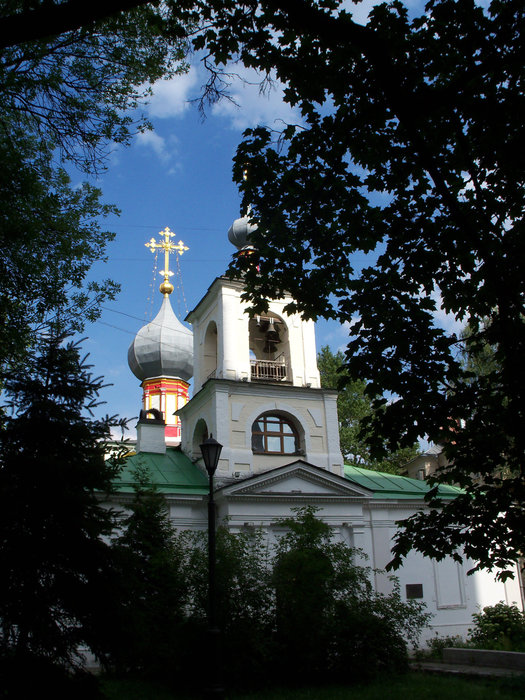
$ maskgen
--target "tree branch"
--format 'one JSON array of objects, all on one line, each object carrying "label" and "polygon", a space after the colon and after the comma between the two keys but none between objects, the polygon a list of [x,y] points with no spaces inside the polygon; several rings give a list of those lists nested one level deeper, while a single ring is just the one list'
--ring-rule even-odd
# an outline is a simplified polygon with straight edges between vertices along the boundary
[{"label": "tree branch", "polygon": [[66,32],[78,29],[123,11],[127,11],[148,3],[148,0],[91,0],[87,3],[83,0],[70,0],[60,4],[51,4],[45,3],[37,9],[23,12],[2,18],[0,25],[0,50],[30,41],[40,40]]}]

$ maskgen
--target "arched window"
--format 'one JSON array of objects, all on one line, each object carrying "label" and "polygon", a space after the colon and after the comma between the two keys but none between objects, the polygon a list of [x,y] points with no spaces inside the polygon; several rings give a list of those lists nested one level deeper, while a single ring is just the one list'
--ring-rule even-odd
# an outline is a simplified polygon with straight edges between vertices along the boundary
[{"label": "arched window", "polygon": [[299,437],[297,431],[290,420],[278,414],[267,413],[260,416],[255,420],[252,426],[252,449],[254,453],[277,454],[296,454],[299,450]]}]

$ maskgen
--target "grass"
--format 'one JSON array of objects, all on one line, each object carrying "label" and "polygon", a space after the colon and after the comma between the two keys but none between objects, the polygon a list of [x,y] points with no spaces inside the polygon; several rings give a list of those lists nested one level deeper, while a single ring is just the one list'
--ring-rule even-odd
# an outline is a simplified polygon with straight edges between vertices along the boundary
[{"label": "grass", "polygon": [[[463,678],[417,673],[409,673],[405,675],[380,677],[370,683],[322,688],[282,689],[266,690],[249,693],[227,692],[225,696],[226,700],[386,700],[440,700],[459,697],[463,700],[509,700],[523,698],[524,677],[497,679],[485,679]],[[163,686],[150,683],[127,680],[123,681],[105,679],[102,686],[107,700],[194,700],[200,696],[175,693]]]}]

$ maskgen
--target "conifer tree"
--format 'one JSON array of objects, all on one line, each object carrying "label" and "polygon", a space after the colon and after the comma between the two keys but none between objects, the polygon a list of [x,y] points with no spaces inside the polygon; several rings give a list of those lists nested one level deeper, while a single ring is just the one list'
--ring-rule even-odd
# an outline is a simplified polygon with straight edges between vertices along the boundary
[{"label": "conifer tree", "polygon": [[99,421],[90,417],[103,381],[92,376],[89,365],[80,357],[78,344],[61,337],[42,338],[39,353],[33,357],[25,372],[6,378],[0,425],[0,612],[0,657],[5,682],[10,669],[25,668],[24,673],[13,680],[19,693],[24,683],[31,683],[31,665],[35,663],[70,669],[81,669],[83,662],[81,646],[89,646],[96,654],[102,642],[101,626],[114,572],[113,558],[109,538],[115,526],[115,514],[100,502],[118,470],[118,455],[106,462],[105,453],[111,427],[124,422],[108,417]]},{"label": "conifer tree", "polygon": [[134,473],[134,497],[129,507],[129,514],[123,523],[123,530],[114,543],[114,550],[119,562],[120,578],[118,589],[118,597],[107,632],[109,644],[108,653],[104,660],[106,665],[124,673],[131,671],[157,677],[175,671],[174,664],[180,653],[180,634],[188,592],[183,573],[185,549],[169,517],[169,509],[164,498],[152,482],[151,473],[145,464],[139,464]]}]

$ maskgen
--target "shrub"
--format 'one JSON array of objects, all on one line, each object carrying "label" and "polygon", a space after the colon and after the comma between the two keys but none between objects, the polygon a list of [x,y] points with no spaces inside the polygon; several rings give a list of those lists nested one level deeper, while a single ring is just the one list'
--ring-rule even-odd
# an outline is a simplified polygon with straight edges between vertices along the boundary
[{"label": "shrub", "polygon": [[[342,543],[333,542],[331,528],[315,517],[315,508],[297,508],[294,516],[278,522],[286,531],[271,551],[262,529],[233,533],[223,526],[217,529],[217,622],[219,630],[220,681],[230,688],[252,688],[266,685],[305,684],[342,681],[374,674],[381,670],[402,670],[407,664],[407,643],[414,644],[429,616],[418,601],[403,601],[397,580],[392,578],[392,592],[386,595],[374,593],[372,568],[355,564],[357,551]],[[147,644],[150,651],[150,662],[141,646],[134,667],[143,672],[153,669],[156,677],[176,683],[177,688],[195,685],[195,679],[202,676],[202,645],[206,643],[207,571],[206,533],[187,531],[177,536],[174,554],[178,559],[171,600],[155,591],[164,580],[141,568],[139,578],[130,577],[130,586],[139,592],[138,600],[158,600],[158,615],[148,617]],[[163,605],[169,621],[170,609],[177,608],[182,624],[175,619],[169,623],[179,637],[170,645],[159,646],[158,630],[164,630]],[[132,638],[128,627],[123,642],[125,654],[129,655]],[[132,539],[133,551],[141,551],[141,540]],[[157,657],[162,659],[162,668],[151,664]],[[120,543],[130,540],[130,533],[124,533]],[[147,580],[148,589],[144,589],[143,579]]]},{"label": "shrub", "polygon": [[[272,659],[274,616],[275,609],[273,592],[269,581],[270,569],[267,544],[263,532],[255,529],[236,533],[231,533],[225,525],[217,528],[216,554],[217,624],[220,631],[219,652],[221,660],[221,680],[228,687],[250,687],[268,682]],[[181,536],[186,549],[184,576],[188,589],[187,624],[192,633],[192,643],[185,641],[184,649],[177,652],[184,661],[181,673],[191,686],[197,674],[202,676],[202,645],[206,635],[208,568],[206,533],[186,531]]]},{"label": "shrub", "polygon": [[436,658],[442,658],[443,654],[443,649],[453,647],[459,648],[468,646],[467,642],[459,635],[448,635],[441,637],[436,632],[435,636],[427,641],[427,645],[430,649],[430,656]]},{"label": "shrub", "polygon": [[364,554],[343,544],[333,542],[331,527],[316,518],[314,507],[295,508],[295,517],[282,519],[280,523],[287,531],[277,544],[272,573],[276,602],[276,656],[273,668],[283,682],[335,682],[374,674],[383,669],[402,670],[407,664],[407,642],[414,644],[430,617],[417,601],[403,601],[397,580],[392,577],[392,592],[387,595],[375,593],[372,586],[373,569],[354,563],[358,554],[362,559]]},{"label": "shrub", "polygon": [[78,670],[67,669],[63,664],[54,662],[49,658],[29,653],[6,653],[0,652],[0,698],[7,700],[15,700],[21,698],[49,697],[55,700],[103,700],[104,696],[100,688],[98,679],[92,674]]},{"label": "shrub", "polygon": [[500,601],[497,605],[484,607],[482,611],[472,615],[476,626],[470,630],[469,641],[477,648],[513,651],[525,651],[525,614],[514,605],[510,606]]}]

